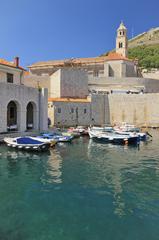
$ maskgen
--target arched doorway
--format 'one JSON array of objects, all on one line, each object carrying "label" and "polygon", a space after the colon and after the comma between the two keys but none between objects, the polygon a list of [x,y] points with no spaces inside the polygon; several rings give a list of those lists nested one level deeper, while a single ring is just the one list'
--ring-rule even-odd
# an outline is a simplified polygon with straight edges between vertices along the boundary
[{"label": "arched doorway", "polygon": [[7,107],[7,130],[10,131],[14,131],[18,130],[18,126],[17,121],[18,118],[17,113],[17,105],[14,101],[10,101]]},{"label": "arched doorway", "polygon": [[38,129],[38,117],[37,106],[34,102],[30,102],[27,104],[26,111],[26,128],[27,130]]},{"label": "arched doorway", "polygon": [[32,103],[30,101],[27,106],[27,112],[26,119],[27,117],[26,121],[26,125],[28,130],[31,129],[35,128],[34,127],[34,108]]}]

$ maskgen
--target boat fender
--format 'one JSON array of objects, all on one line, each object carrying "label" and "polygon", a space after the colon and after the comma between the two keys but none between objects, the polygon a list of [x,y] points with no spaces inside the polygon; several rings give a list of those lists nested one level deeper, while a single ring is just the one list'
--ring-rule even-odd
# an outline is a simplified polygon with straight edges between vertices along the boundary
[{"label": "boat fender", "polygon": [[124,139],[125,146],[126,145],[128,144],[128,139]]}]

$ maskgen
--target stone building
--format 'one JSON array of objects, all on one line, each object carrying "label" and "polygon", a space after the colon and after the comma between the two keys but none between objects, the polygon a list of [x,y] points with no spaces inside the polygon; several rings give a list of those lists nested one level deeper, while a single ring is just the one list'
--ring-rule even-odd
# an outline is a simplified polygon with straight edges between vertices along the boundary
[{"label": "stone building", "polygon": [[137,61],[132,60],[127,57],[128,48],[127,39],[127,29],[122,22],[117,30],[116,45],[116,52],[111,52],[106,56],[91,58],[81,58],[65,60],[52,61],[40,62],[32,64],[29,68],[30,72],[25,78],[25,84],[29,86],[38,87],[39,85],[42,87],[47,87],[49,92],[49,97],[51,96],[52,88],[51,79],[55,79],[56,72],[61,69],[64,69],[70,71],[70,69],[82,70],[86,72],[88,76],[88,91],[94,93],[105,93],[115,91],[135,92],[139,92],[152,93],[159,92],[159,83],[157,80],[149,78],[143,78],[143,77],[138,67]]},{"label": "stone building", "polygon": [[[159,81],[154,79],[143,78],[138,67],[137,62],[128,58],[127,29],[122,22],[117,30],[116,45],[116,51],[108,53],[108,56],[104,56],[93,58],[84,58],[64,60],[40,62],[32,64],[29,68],[30,72],[24,79],[25,84],[31,84],[36,87],[45,85],[48,89],[49,95],[49,116],[52,122],[52,124],[60,126],[68,125],[88,125],[93,124],[100,125],[106,123],[115,123],[125,121],[133,122],[141,125],[145,123],[150,124],[158,124],[148,115],[152,113],[151,108],[151,104],[148,103],[151,98],[158,98],[159,88]],[[147,113],[143,114],[140,114],[141,109]],[[155,109],[155,104],[153,101],[152,105],[153,105],[152,109]],[[129,106],[132,106],[131,111],[129,114]],[[127,94],[125,93],[135,93],[133,94]],[[135,107],[131,104],[131,100]],[[118,109],[114,107],[118,105]],[[35,76],[36,81],[33,80]],[[134,119],[140,119],[138,121]],[[122,107],[121,111],[120,104]]]},{"label": "stone building", "polygon": [[76,98],[49,98],[48,110],[48,114],[51,121],[51,125],[58,126],[78,126],[76,125],[88,126],[90,125],[91,113],[91,98],[87,97],[89,98],[84,99]]},{"label": "stone building", "polygon": [[23,81],[25,70],[19,66],[19,58],[15,58],[14,63],[3,60],[5,59],[0,59],[0,133],[10,131],[20,131],[22,132],[28,130],[46,130],[48,121],[47,116],[48,116],[47,109],[48,100],[47,89],[42,89],[39,91],[38,89],[30,87],[23,85]]}]

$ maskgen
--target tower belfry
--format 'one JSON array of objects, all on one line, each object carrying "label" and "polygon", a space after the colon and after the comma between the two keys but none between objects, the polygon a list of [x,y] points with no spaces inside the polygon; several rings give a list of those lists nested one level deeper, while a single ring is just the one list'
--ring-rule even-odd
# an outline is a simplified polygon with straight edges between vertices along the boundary
[{"label": "tower belfry", "polygon": [[122,55],[123,57],[127,57],[128,51],[128,47],[127,32],[127,28],[125,27],[123,22],[122,21],[118,29],[117,30],[116,46],[116,53],[118,53]]}]

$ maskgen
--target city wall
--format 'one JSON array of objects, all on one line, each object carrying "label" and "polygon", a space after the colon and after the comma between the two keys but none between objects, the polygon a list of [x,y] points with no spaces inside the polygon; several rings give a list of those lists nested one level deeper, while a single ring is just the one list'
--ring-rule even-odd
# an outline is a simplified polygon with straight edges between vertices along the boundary
[{"label": "city wall", "polygon": [[[98,125],[100,126],[106,124],[119,124],[123,122],[127,122],[138,126],[153,127],[159,127],[159,93],[155,94],[115,94],[101,95],[103,94],[92,95],[91,102],[87,103],[76,103],[56,102],[50,103],[49,112],[49,116],[53,125],[60,126],[69,126],[82,125],[86,126],[93,125]],[[60,109],[60,112],[57,111]]]},{"label": "city wall", "polygon": [[145,89],[143,90],[147,93],[155,93],[159,92],[159,82],[158,80],[143,78],[121,78],[108,77],[110,78],[103,77],[97,78],[89,77],[88,81],[88,85],[90,90],[96,90],[101,89],[99,90],[104,90],[123,89],[128,89],[128,90],[136,88],[137,89]]},{"label": "city wall", "polygon": [[110,122],[113,124],[122,122],[126,122],[135,124],[141,126],[150,126],[152,127],[159,126],[159,94],[141,94],[135,95],[119,94],[113,94],[108,97],[109,102],[110,118]]}]

